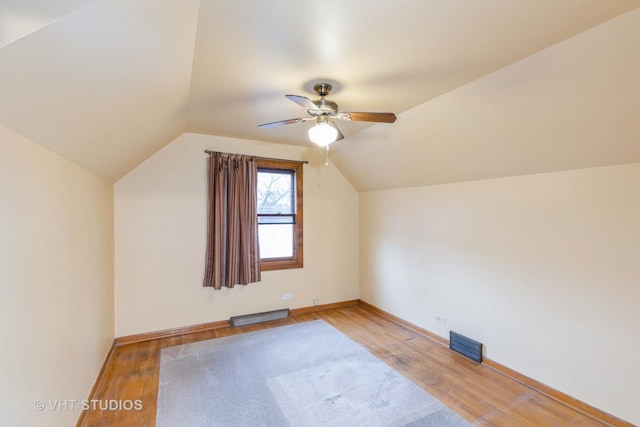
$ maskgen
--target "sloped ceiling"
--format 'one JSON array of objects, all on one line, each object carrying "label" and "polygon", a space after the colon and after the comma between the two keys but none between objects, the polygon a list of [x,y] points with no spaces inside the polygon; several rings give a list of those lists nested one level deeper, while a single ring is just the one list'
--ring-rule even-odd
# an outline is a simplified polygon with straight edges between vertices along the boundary
[{"label": "sloped ceiling", "polygon": [[394,111],[399,117],[395,124],[338,123],[346,139],[332,145],[332,160],[360,191],[448,182],[635,161],[640,161],[638,84],[640,11],[624,14],[640,6],[638,0],[467,0],[337,1],[309,2],[294,0],[178,0],[2,0],[0,7],[0,119],[2,125],[114,182],[184,131],[246,139],[310,146],[305,134],[310,122],[271,129],[258,129],[257,124],[306,115],[303,109],[283,97],[287,94],[311,95],[312,84],[321,80],[335,83],[330,98],[338,102],[341,111]]}]

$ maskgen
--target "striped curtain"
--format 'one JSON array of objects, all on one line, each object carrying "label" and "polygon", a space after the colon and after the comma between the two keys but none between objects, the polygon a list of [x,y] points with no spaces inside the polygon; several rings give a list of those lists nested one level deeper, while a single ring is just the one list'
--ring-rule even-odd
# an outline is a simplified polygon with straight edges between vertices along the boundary
[{"label": "striped curtain", "polygon": [[210,152],[208,170],[208,209],[205,271],[203,286],[218,289],[222,287],[232,288],[237,284],[245,284],[261,281],[257,212],[257,162],[256,157]]}]

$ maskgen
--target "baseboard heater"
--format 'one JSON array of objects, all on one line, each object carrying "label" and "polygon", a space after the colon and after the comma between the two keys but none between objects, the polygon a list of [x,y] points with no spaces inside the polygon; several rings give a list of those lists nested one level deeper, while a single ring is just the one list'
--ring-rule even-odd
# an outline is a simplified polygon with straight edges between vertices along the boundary
[{"label": "baseboard heater", "polygon": [[230,325],[235,327],[236,326],[240,326],[258,323],[287,318],[289,315],[289,309],[281,309],[277,310],[265,312],[246,315],[236,316],[230,317]]},{"label": "baseboard heater", "polygon": [[450,331],[450,349],[478,363],[482,363],[482,350],[483,344],[453,331]]}]

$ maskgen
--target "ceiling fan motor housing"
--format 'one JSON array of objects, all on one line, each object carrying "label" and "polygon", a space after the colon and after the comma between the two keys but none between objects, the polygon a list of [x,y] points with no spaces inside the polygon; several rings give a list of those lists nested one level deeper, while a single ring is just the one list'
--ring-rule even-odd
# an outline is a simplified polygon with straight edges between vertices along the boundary
[{"label": "ceiling fan motor housing", "polygon": [[318,107],[318,110],[309,109],[308,112],[310,115],[316,117],[320,115],[335,115],[338,110],[338,106],[334,101],[326,100],[323,96],[321,99],[311,101]]},{"label": "ceiling fan motor housing", "polygon": [[332,87],[329,83],[319,83],[314,86],[314,89],[321,99],[311,101],[317,106],[317,108],[321,111],[310,109],[306,111],[312,116],[315,117],[322,115],[336,115],[338,111],[338,105],[334,102],[324,98],[331,92]]}]

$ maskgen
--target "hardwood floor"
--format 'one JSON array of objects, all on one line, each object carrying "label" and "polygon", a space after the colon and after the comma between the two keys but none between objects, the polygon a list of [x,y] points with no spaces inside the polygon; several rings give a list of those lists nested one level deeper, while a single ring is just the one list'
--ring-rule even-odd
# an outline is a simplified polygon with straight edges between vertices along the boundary
[{"label": "hardwood floor", "polygon": [[476,426],[580,426],[631,425],[617,420],[598,420],[520,383],[485,365],[479,365],[451,351],[440,343],[415,330],[408,328],[363,303],[350,306],[311,312],[298,312],[285,319],[261,324],[238,327],[223,327],[212,330],[116,346],[102,382],[96,389],[94,400],[141,401],[141,410],[99,410],[87,410],[77,424],[83,426],[154,426],[158,386],[160,353],[160,348],[318,319],[323,319],[366,348],[379,358]]}]

